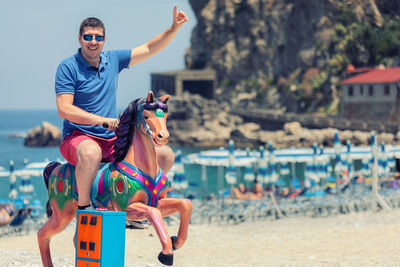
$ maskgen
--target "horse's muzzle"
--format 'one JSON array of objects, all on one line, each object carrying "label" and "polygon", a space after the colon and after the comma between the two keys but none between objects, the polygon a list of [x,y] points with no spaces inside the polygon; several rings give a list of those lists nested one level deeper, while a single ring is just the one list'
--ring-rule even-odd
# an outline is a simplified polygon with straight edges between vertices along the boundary
[{"label": "horse's muzzle", "polygon": [[168,139],[166,138],[161,139],[153,138],[152,140],[154,145],[157,146],[162,146],[168,143]]}]

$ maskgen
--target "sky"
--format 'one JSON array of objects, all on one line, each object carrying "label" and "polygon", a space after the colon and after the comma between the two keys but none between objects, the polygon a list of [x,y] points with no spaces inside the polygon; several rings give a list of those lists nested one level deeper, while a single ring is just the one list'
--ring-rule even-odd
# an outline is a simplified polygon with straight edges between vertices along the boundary
[{"label": "sky", "polygon": [[117,105],[119,109],[124,108],[131,101],[139,97],[144,97],[151,88],[150,73],[184,69],[184,56],[186,49],[190,47],[191,32],[196,24],[196,20],[188,0],[133,0],[117,1],[98,0],[94,1],[70,0],[3,0],[0,11],[0,108],[4,110],[15,109],[56,109],[54,85],[55,73],[58,65],[62,60],[75,54],[79,47],[78,38],[79,26],[82,20],[88,17],[96,17],[102,20],[105,25],[107,38],[103,50],[116,49],[130,49],[138,46],[148,41],[171,26],[173,6],[177,4],[178,10],[184,11],[190,19],[181,28],[175,37],[166,48],[151,58],[128,69],[123,70],[119,76],[117,96]]}]

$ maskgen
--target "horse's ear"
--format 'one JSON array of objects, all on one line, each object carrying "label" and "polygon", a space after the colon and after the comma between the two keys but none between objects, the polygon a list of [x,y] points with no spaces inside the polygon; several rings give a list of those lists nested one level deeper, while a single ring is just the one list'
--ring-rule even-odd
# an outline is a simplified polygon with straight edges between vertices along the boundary
[{"label": "horse's ear", "polygon": [[146,102],[152,103],[153,101],[154,103],[154,95],[152,91],[149,91],[147,97]]},{"label": "horse's ear", "polygon": [[160,97],[159,96],[159,100],[160,100],[164,103],[166,104],[169,100],[170,99],[170,95],[165,95]]}]

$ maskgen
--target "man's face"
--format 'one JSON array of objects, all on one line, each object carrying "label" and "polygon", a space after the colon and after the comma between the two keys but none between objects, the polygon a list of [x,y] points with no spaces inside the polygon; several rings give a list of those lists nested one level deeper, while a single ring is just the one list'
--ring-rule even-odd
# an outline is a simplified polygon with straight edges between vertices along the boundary
[{"label": "man's face", "polygon": [[[103,45],[104,45],[105,37],[103,33],[103,28],[98,27],[94,28],[90,27],[85,27],[84,30],[83,34],[78,36],[79,42],[81,46],[81,52],[83,57],[90,60],[98,59],[101,51],[102,51]],[[96,36],[103,36],[104,40],[100,41],[96,40]],[[86,39],[91,38],[91,40],[84,40],[86,36]]]}]

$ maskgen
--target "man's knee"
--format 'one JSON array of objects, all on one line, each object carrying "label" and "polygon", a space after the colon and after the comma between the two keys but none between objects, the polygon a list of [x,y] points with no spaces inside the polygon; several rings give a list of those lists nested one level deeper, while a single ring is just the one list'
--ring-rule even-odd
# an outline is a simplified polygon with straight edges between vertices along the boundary
[{"label": "man's knee", "polygon": [[76,152],[77,154],[77,161],[80,162],[100,162],[102,158],[102,151],[99,145],[93,141],[83,141],[78,147]]},{"label": "man's knee", "polygon": [[162,147],[156,149],[157,157],[157,161],[161,169],[166,173],[171,169],[173,165],[175,160],[175,156],[173,151],[170,147],[166,146],[162,146]]}]

